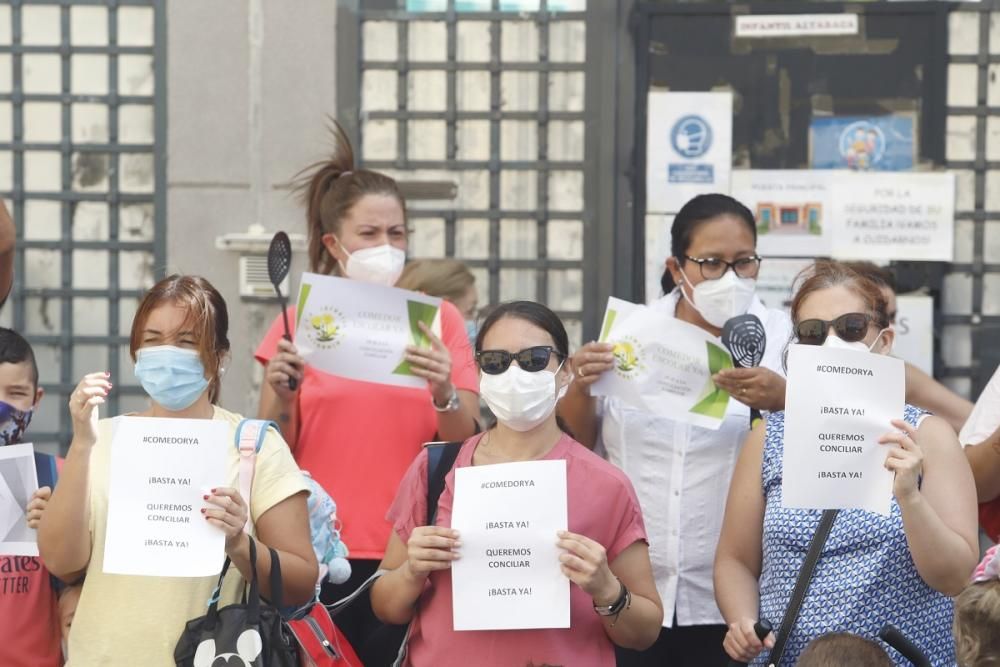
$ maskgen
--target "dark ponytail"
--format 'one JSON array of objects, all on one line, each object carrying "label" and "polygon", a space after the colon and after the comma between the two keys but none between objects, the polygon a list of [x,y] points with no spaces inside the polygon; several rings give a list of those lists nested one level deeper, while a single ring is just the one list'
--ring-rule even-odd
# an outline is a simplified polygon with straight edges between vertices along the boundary
[{"label": "dark ponytail", "polygon": [[[752,212],[738,200],[723,194],[705,194],[696,196],[687,202],[675,216],[671,229],[671,255],[682,263],[690,247],[694,233],[700,224],[725,215],[731,215],[743,221],[751,231],[755,244],[757,237],[756,224]],[[664,294],[671,292],[676,285],[669,269],[665,269],[660,282]]]},{"label": "dark ponytail", "polygon": [[334,151],[328,159],[309,166],[297,175],[298,183],[297,188],[307,209],[308,249],[310,271],[326,274],[337,272],[337,263],[324,246],[322,238],[327,233],[339,234],[342,220],[365,195],[383,195],[395,198],[403,209],[404,219],[406,215],[405,201],[395,180],[381,173],[365,169],[355,170],[355,160],[352,148],[343,127],[333,119],[331,130],[334,141]]}]

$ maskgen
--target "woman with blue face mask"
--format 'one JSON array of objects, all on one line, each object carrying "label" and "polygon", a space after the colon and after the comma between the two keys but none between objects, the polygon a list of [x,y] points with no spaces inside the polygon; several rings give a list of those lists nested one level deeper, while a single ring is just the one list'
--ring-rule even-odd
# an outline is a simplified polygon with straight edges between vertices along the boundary
[{"label": "woman with blue face mask", "polygon": [[[952,631],[953,597],[963,590],[978,559],[976,492],[972,474],[955,434],[948,423],[908,404],[899,418],[885,425],[887,432],[879,441],[885,449],[885,467],[894,473],[893,496],[889,516],[862,510],[840,510],[812,574],[808,590],[780,662],[792,666],[811,639],[832,632],[849,632],[875,641],[884,623],[892,623],[928,656],[930,665],[955,665]],[[716,599],[729,627],[724,646],[732,659],[757,665],[770,664],[769,649],[774,647],[774,636],[758,640],[752,627],[759,617],[779,625],[788,605],[801,564],[818,525],[822,511],[785,508],[782,504],[784,447],[798,444],[784,441],[784,412],[775,412],[751,433],[742,449],[732,481],[715,562]],[[791,304],[797,343],[855,350],[863,354],[890,354],[894,338],[884,298],[875,284],[842,264],[825,261],[811,269]]]},{"label": "woman with blue face mask", "polygon": [[476,664],[482,667],[517,665],[563,665],[614,666],[614,645],[642,648],[656,640],[663,613],[653,580],[641,513],[632,486],[622,472],[585,448],[560,428],[554,406],[574,379],[567,334],[557,315],[541,304],[522,301],[499,305],[484,321],[476,342],[481,395],[498,420],[488,432],[465,441],[455,460],[455,468],[538,460],[565,460],[569,529],[551,536],[560,548],[559,565],[570,586],[570,628],[465,632],[453,631],[451,563],[462,554],[461,535],[450,528],[454,498],[454,470],[450,471],[438,503],[434,525],[427,527],[427,452],[423,452],[408,469],[388,515],[394,524],[380,569],[389,571],[373,585],[372,598],[375,611],[386,623],[411,623],[406,665],[414,667]]},{"label": "woman with blue face mask", "polygon": [[[299,465],[337,499],[342,539],[350,550],[351,578],[339,585],[325,581],[321,599],[330,603],[350,593],[375,572],[391,528],[384,517],[401,478],[424,442],[436,440],[461,441],[478,431],[479,405],[475,369],[462,314],[446,299],[440,308],[440,335],[425,329],[431,348],[409,346],[406,358],[414,374],[426,380],[425,387],[400,387],[359,381],[320,371],[306,364],[293,343],[285,338],[284,320],[279,313],[256,351],[255,359],[265,367],[258,417],[278,421]],[[314,166],[303,186],[309,242],[309,271],[385,286],[395,286],[404,270],[408,235],[405,200],[395,180],[377,171],[357,168],[349,141],[340,126],[336,126],[334,155]],[[403,634],[386,628],[373,616],[366,595],[338,616],[338,623],[364,664],[378,665],[390,663]],[[289,308],[289,325],[294,339],[295,308]]]},{"label": "woman with blue face mask", "polygon": [[[279,434],[270,429],[256,458],[251,498],[243,498],[238,490],[239,453],[235,445],[235,434],[242,417],[218,406],[222,366],[229,353],[227,308],[220,294],[202,277],[172,275],[156,284],[144,297],[133,320],[130,345],[136,376],[150,399],[149,407],[133,416],[146,417],[219,420],[230,426],[227,442],[229,484],[206,495],[202,516],[225,535],[225,553],[239,572],[230,572],[223,586],[220,607],[238,602],[243,580],[250,576],[249,538],[243,527],[248,523],[259,544],[256,567],[263,595],[268,595],[271,559],[266,547],[272,547],[279,553],[286,602],[296,605],[307,602],[314,594],[318,568],[311,544],[304,478]],[[59,480],[40,523],[38,535],[40,554],[51,571],[66,582],[85,578],[69,641],[70,665],[175,665],[173,650],[187,622],[203,615],[217,578],[164,578],[105,574],[103,568],[108,509],[110,451],[114,420],[91,421],[94,413],[113,389],[112,379],[106,371],[88,374],[70,395],[69,408],[73,421],[73,437]]]},{"label": "woman with blue face mask", "polygon": [[723,667],[729,662],[721,646],[726,629],[712,594],[712,559],[721,525],[725,495],[739,448],[750,427],[750,408],[766,411],[783,409],[785,385],[780,354],[790,334],[790,321],[784,312],[766,308],[754,292],[761,260],[756,251],[756,226],[752,213],[738,201],[724,194],[696,196],[678,212],[671,227],[671,256],[666,259],[662,283],[664,295],[648,306],[718,336],[729,318],[749,313],[760,319],[768,338],[760,368],[724,370],[715,376],[716,385],[732,394],[723,424],[716,430],[693,426],[628,405],[615,397],[590,397],[590,386],[614,366],[612,346],[590,342],[573,356],[577,377],[558,410],[583,444],[605,450],[609,460],[626,472],[635,484],[650,534],[650,554],[665,612],[663,630],[655,645],[643,653],[620,649],[618,659],[621,667],[657,667],[666,663],[680,667]]}]

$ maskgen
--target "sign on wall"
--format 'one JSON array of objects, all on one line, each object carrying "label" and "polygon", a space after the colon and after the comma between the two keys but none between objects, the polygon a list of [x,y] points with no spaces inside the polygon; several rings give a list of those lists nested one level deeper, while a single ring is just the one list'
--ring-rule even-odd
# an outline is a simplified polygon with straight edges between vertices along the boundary
[{"label": "sign on wall", "polygon": [[673,92],[651,91],[648,96],[647,156],[647,213],[675,213],[690,199],[699,194],[718,192],[728,193],[730,189],[733,103],[731,92]]},{"label": "sign on wall", "polygon": [[833,183],[828,172],[801,170],[735,170],[732,176],[732,195],[748,207],[755,216],[758,236],[757,249],[761,256],[829,256],[832,245],[831,197]]},{"label": "sign on wall", "polygon": [[926,295],[897,296],[897,315],[894,327],[896,334],[892,355],[912,364],[929,375],[933,375],[933,298]]}]

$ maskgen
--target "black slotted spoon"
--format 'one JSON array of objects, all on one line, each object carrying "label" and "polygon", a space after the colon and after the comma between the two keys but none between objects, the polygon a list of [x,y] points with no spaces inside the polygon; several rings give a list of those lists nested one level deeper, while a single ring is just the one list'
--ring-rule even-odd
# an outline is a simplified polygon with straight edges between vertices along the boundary
[{"label": "black slotted spoon", "polygon": [[[736,367],[751,368],[759,366],[762,361],[766,346],[766,332],[758,316],[749,313],[731,318],[725,323],[721,337],[722,343],[730,353]],[[750,408],[750,418],[751,428],[761,417],[761,412],[756,408]]]},{"label": "black slotted spoon", "polygon": [[[287,276],[290,270],[292,253],[290,239],[284,231],[279,231],[272,237],[267,256],[267,267],[270,281],[274,288],[281,305],[285,333],[284,339],[291,341],[287,312],[287,301],[280,288],[280,284]],[[289,389],[294,391],[297,387],[297,379],[289,376],[288,383]]]}]

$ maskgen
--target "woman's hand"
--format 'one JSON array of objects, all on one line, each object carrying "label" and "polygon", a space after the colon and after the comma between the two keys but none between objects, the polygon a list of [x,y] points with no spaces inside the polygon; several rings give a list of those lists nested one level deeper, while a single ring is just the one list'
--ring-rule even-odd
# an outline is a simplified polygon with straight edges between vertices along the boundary
[{"label": "woman's hand", "polygon": [[73,424],[73,440],[87,446],[93,446],[97,441],[97,434],[93,419],[93,414],[98,405],[104,404],[106,398],[112,387],[110,380],[110,372],[95,372],[85,376],[70,395],[69,406]]},{"label": "woman's hand", "polygon": [[904,504],[919,494],[919,480],[922,470],[924,456],[921,448],[915,441],[917,431],[914,427],[902,420],[892,420],[892,425],[901,431],[887,433],[879,439],[879,443],[891,446],[884,464],[886,468],[894,472],[893,491],[898,503]]},{"label": "woman's hand", "polygon": [[455,390],[451,382],[452,358],[447,346],[421,321],[418,326],[431,342],[431,348],[425,348],[411,345],[406,348],[405,360],[409,362],[412,373],[417,376],[426,379],[435,404],[440,407],[446,406]]},{"label": "woman's hand", "polygon": [[587,537],[567,531],[559,531],[557,546],[566,552],[559,556],[562,573],[588,594],[597,605],[610,605],[616,601],[621,591],[621,584],[609,568],[605,548],[595,541]]},{"label": "woman's hand", "polygon": [[735,399],[748,406],[760,410],[779,411],[784,409],[786,383],[785,379],[773,371],[763,367],[725,369],[718,372],[712,378],[716,385],[728,393]]},{"label": "woman's hand", "polygon": [[33,495],[27,506],[27,524],[30,529],[37,530],[39,523],[46,508],[52,492],[51,487],[43,486],[36,490]]},{"label": "woman's hand", "polygon": [[225,535],[227,552],[242,536],[244,528],[249,517],[249,510],[238,490],[227,487],[212,489],[211,494],[203,497],[210,507],[202,508],[202,513],[208,522],[223,531]]},{"label": "woman's hand", "polygon": [[[282,338],[278,341],[276,354],[271,358],[266,367],[265,374],[266,380],[280,399],[286,403],[292,401],[301,385],[304,372],[305,361],[299,355],[295,345],[286,339]],[[297,383],[295,390],[289,388],[289,378],[294,378]]]},{"label": "woman's hand", "polygon": [[458,532],[448,528],[433,526],[423,526],[413,529],[407,544],[407,559],[404,565],[407,569],[410,576],[414,578],[423,578],[434,571],[449,569],[453,561],[459,558],[458,550],[461,545]]},{"label": "woman's hand", "polygon": [[751,619],[745,618],[739,621],[729,624],[727,633],[724,639],[723,648],[732,660],[747,663],[751,661],[766,648],[770,649],[774,647],[775,639],[773,632],[766,637],[763,642],[757,637],[754,627],[755,621]]},{"label": "woman's hand", "polygon": [[581,347],[572,357],[572,364],[577,376],[574,383],[581,389],[587,389],[602,376],[602,374],[613,369],[614,365],[614,345],[607,343],[590,342]]}]

